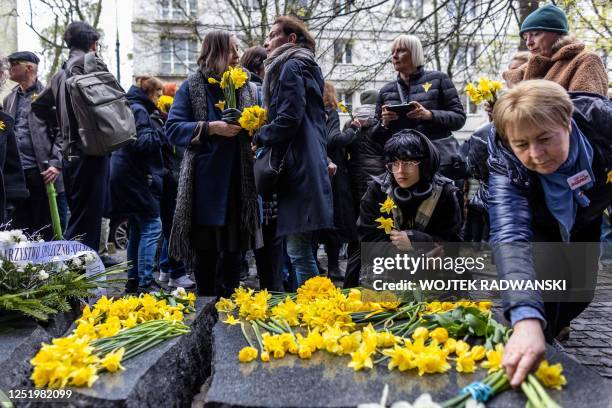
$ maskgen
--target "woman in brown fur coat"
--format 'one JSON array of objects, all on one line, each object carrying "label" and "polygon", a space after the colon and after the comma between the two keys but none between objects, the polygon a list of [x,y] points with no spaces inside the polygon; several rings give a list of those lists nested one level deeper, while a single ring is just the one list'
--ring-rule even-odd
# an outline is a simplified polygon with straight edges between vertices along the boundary
[{"label": "woman in brown fur coat", "polygon": [[531,53],[531,57],[528,62],[515,69],[504,72],[503,76],[507,83],[512,85],[524,80],[537,79],[545,79],[558,83],[568,91],[589,92],[606,96],[608,92],[608,77],[603,63],[597,53],[585,50],[585,44],[568,34],[567,18],[561,9],[553,5],[546,5],[538,9],[529,15],[522,24],[520,33]]}]

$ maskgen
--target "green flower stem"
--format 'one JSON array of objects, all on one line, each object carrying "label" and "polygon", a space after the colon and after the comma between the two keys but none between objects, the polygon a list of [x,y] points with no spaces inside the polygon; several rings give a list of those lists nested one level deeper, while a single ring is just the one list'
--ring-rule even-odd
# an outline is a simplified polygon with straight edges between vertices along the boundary
[{"label": "green flower stem", "polygon": [[545,406],[541,400],[539,396],[535,390],[532,385],[525,381],[521,384],[521,388],[528,400],[534,408],[545,408]]},{"label": "green flower stem", "polygon": [[549,395],[544,388],[533,374],[528,374],[527,380],[538,394],[541,400],[547,408],[561,408]]},{"label": "green flower stem", "polygon": [[251,326],[254,332],[259,345],[260,350],[260,354],[264,352],[265,349],[264,348],[263,343],[261,338],[261,334],[259,330],[258,325],[255,323],[251,322]]},{"label": "green flower stem", "polygon": [[260,320],[255,320],[256,324],[267,330],[275,333],[280,334],[284,333],[285,332],[279,329],[274,327],[273,327],[265,323]]},{"label": "green flower stem", "polygon": [[240,325],[242,333],[245,339],[249,345],[249,346],[254,348],[254,346],[252,342],[248,336],[245,329],[244,324],[243,322],[240,322]]}]

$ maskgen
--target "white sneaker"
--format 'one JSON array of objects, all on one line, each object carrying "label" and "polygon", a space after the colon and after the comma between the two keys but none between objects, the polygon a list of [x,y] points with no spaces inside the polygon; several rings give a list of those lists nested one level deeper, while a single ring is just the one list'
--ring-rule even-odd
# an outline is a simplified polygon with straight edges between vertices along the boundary
[{"label": "white sneaker", "polygon": [[195,286],[195,282],[194,282],[185,275],[177,279],[174,279],[170,278],[169,281],[168,286],[172,287],[176,287],[191,288]]},{"label": "white sneaker", "polygon": [[160,272],[157,280],[160,282],[168,282],[170,278],[170,274],[168,273]]}]

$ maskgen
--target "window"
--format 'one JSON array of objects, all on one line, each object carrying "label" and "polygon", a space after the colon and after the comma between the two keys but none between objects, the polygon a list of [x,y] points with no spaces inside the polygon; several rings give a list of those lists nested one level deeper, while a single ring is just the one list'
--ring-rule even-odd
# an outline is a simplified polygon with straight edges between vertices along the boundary
[{"label": "window", "polygon": [[353,92],[349,91],[339,91],[338,94],[339,102],[342,102],[347,108],[349,112],[353,112]]},{"label": "window", "polygon": [[395,0],[394,7],[394,17],[402,17],[415,16],[419,18],[423,16],[423,0]]},{"label": "window", "polygon": [[260,10],[260,4],[259,0],[245,0],[247,5],[247,9],[252,10],[250,11],[256,10]]},{"label": "window", "polygon": [[197,69],[198,47],[197,41],[193,39],[165,39],[161,41],[161,73],[167,75],[185,75],[196,70]]},{"label": "window", "polygon": [[448,16],[454,19],[464,20],[467,18],[471,18],[475,17],[476,13],[476,5],[474,0],[450,0],[446,5],[447,12]]},{"label": "window", "polygon": [[478,45],[460,45],[458,49],[456,49],[454,45],[451,45],[449,49],[450,55],[453,55],[453,50],[456,50],[453,67],[454,72],[466,71],[473,63],[475,61],[478,54]]},{"label": "window", "polygon": [[175,19],[186,19],[192,17],[196,15],[197,7],[197,0],[162,0],[161,5],[161,18],[164,19],[174,20]]},{"label": "window", "polygon": [[351,11],[351,8],[354,3],[354,0],[334,0],[333,5],[333,9],[335,13],[347,13]]},{"label": "window", "polygon": [[336,40],[334,43],[334,64],[352,64],[352,41],[348,40]]}]

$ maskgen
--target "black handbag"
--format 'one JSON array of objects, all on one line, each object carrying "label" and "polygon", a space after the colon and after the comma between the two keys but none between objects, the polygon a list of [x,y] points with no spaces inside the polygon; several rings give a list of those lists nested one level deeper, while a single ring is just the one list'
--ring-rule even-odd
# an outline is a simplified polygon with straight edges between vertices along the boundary
[{"label": "black handbag", "polygon": [[467,162],[461,153],[459,143],[453,135],[443,138],[432,140],[431,141],[436,147],[439,153],[440,161],[440,165],[439,172],[444,176],[453,180],[459,180],[466,179],[468,174],[468,167]]},{"label": "black handbag", "polygon": [[273,194],[277,193],[284,168],[287,155],[291,146],[291,142],[287,145],[283,144],[259,148],[256,153],[254,168],[254,174],[257,191],[264,199],[271,199]]}]

